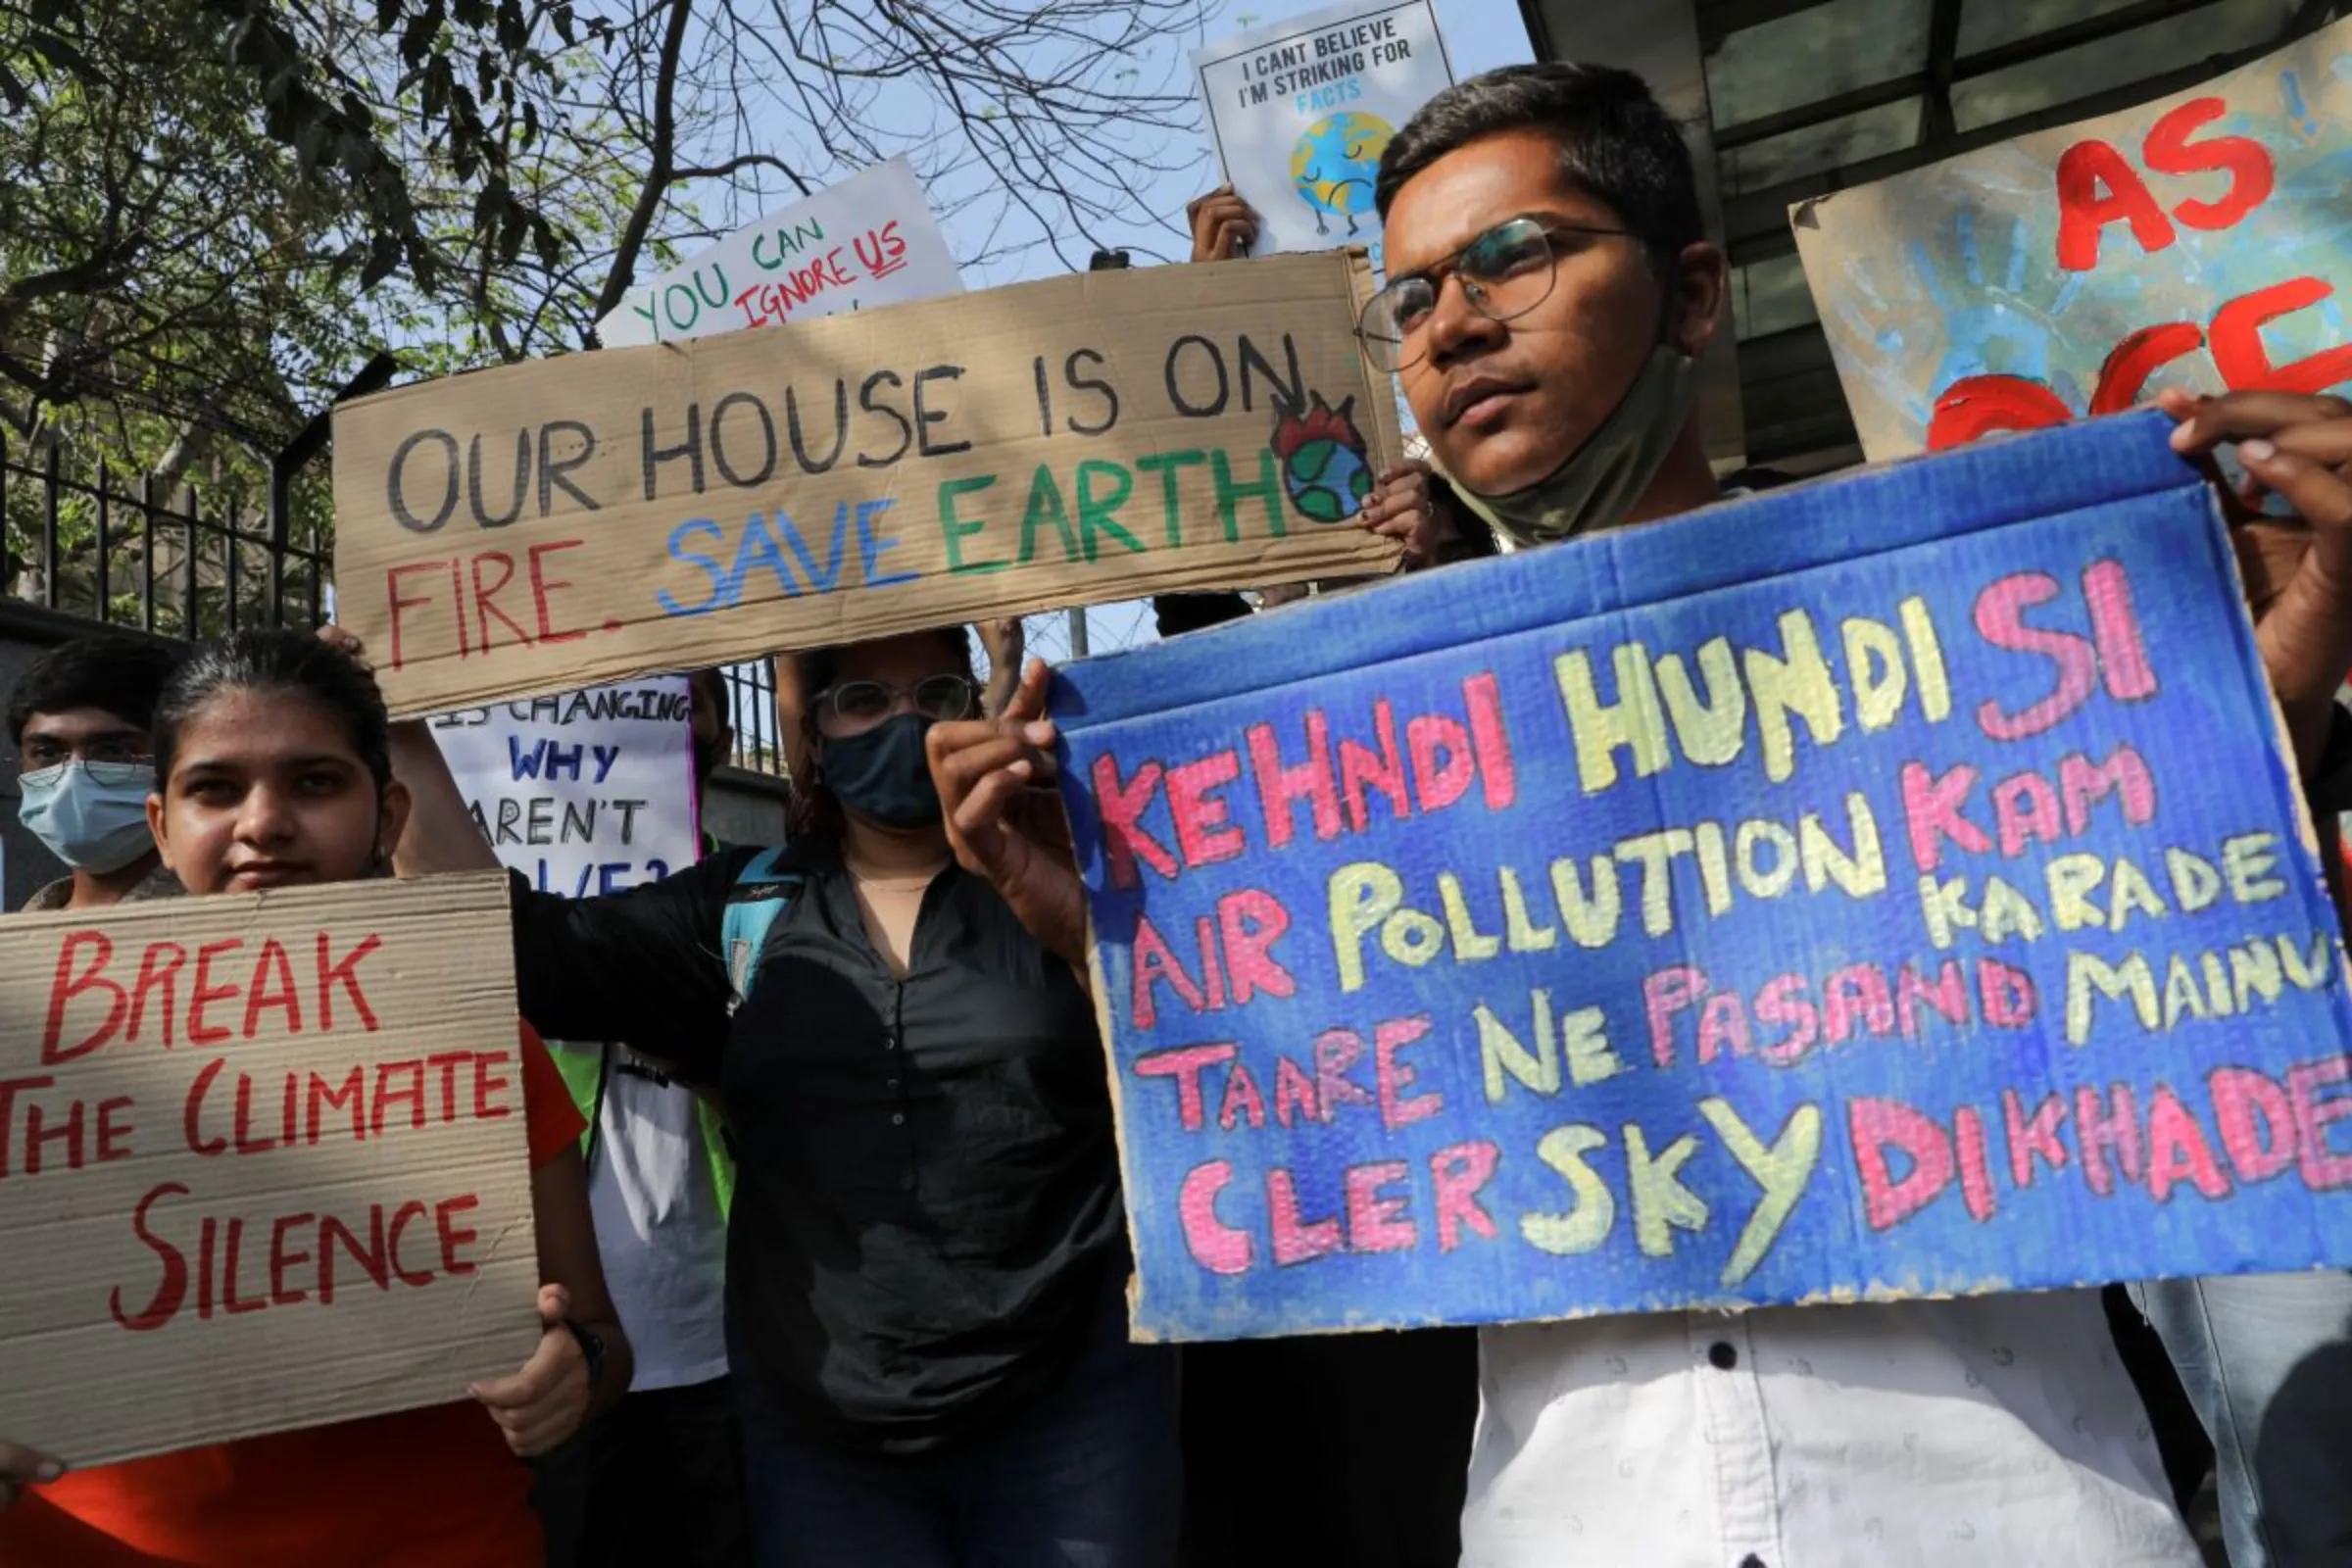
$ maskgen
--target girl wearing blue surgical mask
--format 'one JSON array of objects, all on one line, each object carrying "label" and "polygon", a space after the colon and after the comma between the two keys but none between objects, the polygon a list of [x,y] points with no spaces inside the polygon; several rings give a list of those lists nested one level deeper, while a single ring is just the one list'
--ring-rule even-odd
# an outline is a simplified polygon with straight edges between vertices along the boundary
[{"label": "girl wearing blue surgical mask", "polygon": [[[963,1563],[1083,1562],[1102,1568],[1162,1568],[1173,1561],[1179,1483],[1171,1352],[1127,1344],[1123,1295],[1128,1269],[1103,1054],[1085,982],[1028,935],[1002,897],[955,864],[924,751],[928,730],[980,712],[966,633],[960,629],[911,634],[803,657],[809,808],[788,851],[725,851],[662,881],[611,897],[571,901],[514,883],[518,990],[525,1015],[557,1037],[623,1039],[724,1101],[739,1169],[730,1221],[726,1310],[757,1568],[955,1568]],[[395,760],[417,804],[395,859],[403,873],[496,863],[420,725]],[[745,941],[741,906],[767,899],[774,918],[760,941]]]}]

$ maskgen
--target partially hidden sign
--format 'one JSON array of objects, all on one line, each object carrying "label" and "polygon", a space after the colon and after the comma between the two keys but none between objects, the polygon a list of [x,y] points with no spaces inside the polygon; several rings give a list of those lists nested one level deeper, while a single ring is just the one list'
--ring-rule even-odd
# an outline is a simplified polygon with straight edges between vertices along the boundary
[{"label": "partially hidden sign", "polygon": [[2352,274],[2342,170],[2352,155],[2352,20],[2208,83],[2132,110],[2031,135],[1875,184],[1803,203],[1791,214],[1802,262],[1866,453],[1875,460],[1954,446],[1994,431],[2037,428],[2131,408],[2161,389],[2323,391],[2352,380],[2341,317]]},{"label": "partially hidden sign", "polygon": [[187,899],[0,921],[0,1251],[13,1261],[0,1279],[0,1431],[79,1466],[464,1398],[468,1381],[513,1373],[538,1341],[538,1276],[504,874]]},{"label": "partially hidden sign", "polygon": [[909,163],[904,156],[886,161],[754,222],[638,288],[596,323],[599,340],[606,349],[677,341],[740,329],[808,319],[960,292],[960,276]]},{"label": "partially hidden sign", "polygon": [[438,715],[432,722],[435,738],[469,809],[502,862],[540,890],[576,898],[605,895],[660,879],[699,858],[688,679],[681,675],[664,675]]},{"label": "partially hidden sign", "polygon": [[445,711],[496,699],[961,621],[1167,591],[1348,575],[1392,564],[1396,551],[1351,521],[1377,471],[1400,451],[1394,397],[1369,371],[1352,333],[1369,268],[1359,251],[1274,259],[1244,269],[1176,267],[1085,274],[769,329],[492,369],[341,405],[334,429],[339,622],[364,639],[396,713]]},{"label": "partially hidden sign", "polygon": [[1366,244],[1379,265],[1381,229],[1374,199],[1378,166],[1394,134],[1419,108],[1452,81],[1450,69],[1430,0],[1387,4],[1345,3],[1194,51],[1193,61],[1226,178],[1260,217],[1253,255],[1318,250],[1346,244]]},{"label": "partially hidden sign", "polygon": [[2352,1062],[2339,941],[2215,506],[2148,415],[1996,444],[1371,590],[1063,670],[1054,699],[1115,1077],[1143,1337],[1187,1340],[1664,1309],[1857,1300],[2352,1263]]}]

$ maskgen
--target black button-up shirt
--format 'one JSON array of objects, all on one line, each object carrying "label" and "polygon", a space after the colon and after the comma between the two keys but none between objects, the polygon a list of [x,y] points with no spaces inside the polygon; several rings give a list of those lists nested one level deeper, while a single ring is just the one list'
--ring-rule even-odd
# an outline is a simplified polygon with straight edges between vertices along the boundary
[{"label": "black button-up shirt", "polygon": [[735,1370],[759,1397],[840,1441],[912,1452],[972,1430],[1050,1382],[1075,1355],[1125,1249],[1104,1059],[1090,1000],[1065,963],[1041,949],[988,885],[951,866],[925,892],[905,976],[895,976],[870,942],[836,844],[812,840],[789,863],[809,876],[774,921],[747,999],[730,1020],[721,935],[728,894],[756,849],[731,850],[661,881],[616,896],[573,901],[515,884],[516,967],[522,1012],[548,1037],[625,1039],[721,1090],[739,1162],[728,1253],[727,1305]]}]

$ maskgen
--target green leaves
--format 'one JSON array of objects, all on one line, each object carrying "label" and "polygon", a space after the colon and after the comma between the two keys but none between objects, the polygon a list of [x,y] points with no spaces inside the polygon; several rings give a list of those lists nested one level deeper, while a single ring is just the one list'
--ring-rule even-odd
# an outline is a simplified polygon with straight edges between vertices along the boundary
[{"label": "green leaves", "polygon": [[0,122],[0,419],[19,428],[72,429],[77,452],[106,453],[136,471],[166,447],[242,471],[274,451],[378,347],[447,341],[451,369],[569,342],[578,306],[549,311],[575,254],[568,226],[613,232],[634,194],[612,178],[611,157],[571,144],[563,73],[529,43],[537,31],[592,35],[565,7],[562,24],[533,0],[139,0],[138,5],[0,0],[0,48],[12,109]]}]

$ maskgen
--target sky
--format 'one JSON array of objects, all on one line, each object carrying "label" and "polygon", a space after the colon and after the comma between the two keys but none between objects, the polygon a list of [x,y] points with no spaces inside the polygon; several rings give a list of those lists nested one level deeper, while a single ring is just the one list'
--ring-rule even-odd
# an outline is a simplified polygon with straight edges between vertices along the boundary
[{"label": "sky", "polygon": [[[1456,80],[1503,65],[1534,59],[1522,17],[1512,0],[1436,0],[1439,24]],[[1190,154],[1195,172],[1188,178],[1165,178],[1147,191],[1148,208],[1107,245],[1181,257],[1190,243],[1183,235],[1184,209],[1191,200],[1222,182],[1202,109],[1182,152]],[[1165,70],[1192,81],[1186,57],[1196,48],[1325,9],[1333,0],[1228,0],[1200,35],[1166,38],[1163,57],[1138,63],[1148,79]],[[966,287],[979,288],[1054,275],[1057,266],[1050,254],[1035,250],[1009,266],[966,271]],[[959,234],[952,220],[945,229],[952,247],[963,255],[977,249],[976,236]]]},{"label": "sky", "polygon": [[[1190,246],[1182,221],[1186,203],[1221,181],[1189,56],[1195,49],[1328,8],[1335,0],[1196,0],[1201,23],[1163,32],[1149,50],[1129,52],[1116,74],[1144,92],[1157,89],[1194,97],[1189,126],[1174,142],[1148,149],[1160,161],[1186,170],[1147,184],[1131,220],[1106,224],[1092,237],[1107,248],[1131,248],[1140,266],[1150,258],[1182,259]],[[1059,259],[1046,244],[1022,244],[1012,256],[975,267],[970,260],[990,251],[996,203],[982,202],[958,212],[946,212],[996,178],[991,172],[967,169],[937,188],[933,203],[953,252],[965,260],[965,287],[979,289],[1036,279],[1085,265],[1092,248],[1081,240],[1063,242]],[[1532,60],[1533,52],[1515,0],[1434,0],[1440,26],[1456,80],[1504,64]],[[694,191],[695,206],[722,231],[740,227],[792,204],[798,195],[767,170],[755,168]],[[746,134],[724,151],[755,147],[782,154],[806,168],[821,168],[832,154],[812,147],[795,96],[783,93],[740,104]],[[925,91],[904,81],[873,84],[861,119],[909,142],[919,169],[935,162],[918,127],[939,125],[937,106]],[[1041,229],[1024,217],[1011,224],[1016,240],[1033,240]],[[662,270],[649,262],[639,268],[639,283]],[[1054,0],[1027,0],[1027,4],[1050,9]],[[856,168],[836,166],[844,177]],[[899,150],[885,138],[884,152]]]}]

